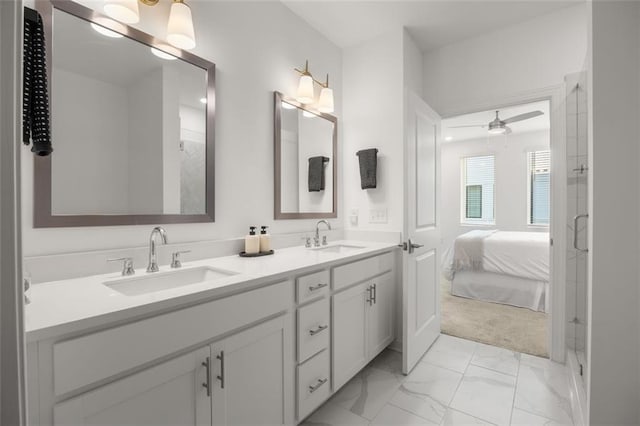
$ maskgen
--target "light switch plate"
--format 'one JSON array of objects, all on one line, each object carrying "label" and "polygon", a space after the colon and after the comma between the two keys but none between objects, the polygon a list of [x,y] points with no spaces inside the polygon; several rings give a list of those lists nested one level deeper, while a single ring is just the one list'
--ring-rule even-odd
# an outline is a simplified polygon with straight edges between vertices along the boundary
[{"label": "light switch plate", "polygon": [[357,209],[351,209],[349,217],[351,226],[358,226],[359,212],[359,210]]},{"label": "light switch plate", "polygon": [[385,208],[380,208],[378,209],[370,209],[369,212],[369,223],[385,224],[388,223],[388,216],[387,209]]}]

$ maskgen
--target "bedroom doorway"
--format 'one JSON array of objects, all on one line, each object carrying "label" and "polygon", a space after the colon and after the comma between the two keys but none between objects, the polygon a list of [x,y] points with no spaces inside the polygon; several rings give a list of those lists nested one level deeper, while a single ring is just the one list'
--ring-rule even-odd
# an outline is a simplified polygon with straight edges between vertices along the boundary
[{"label": "bedroom doorway", "polygon": [[550,231],[552,218],[551,139],[551,100],[546,99],[494,108],[447,118],[442,121],[441,175],[442,189],[442,235],[443,247],[441,293],[442,333],[541,357],[550,357],[551,256]]}]

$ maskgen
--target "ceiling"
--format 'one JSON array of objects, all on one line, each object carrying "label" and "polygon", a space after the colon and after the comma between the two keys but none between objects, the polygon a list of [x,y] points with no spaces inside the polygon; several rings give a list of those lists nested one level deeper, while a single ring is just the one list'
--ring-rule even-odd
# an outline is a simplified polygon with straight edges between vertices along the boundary
[{"label": "ceiling", "polygon": [[406,27],[423,52],[431,50],[501,28],[509,26],[566,7],[584,2],[583,0],[530,0],[526,1],[516,0],[485,1],[481,0],[415,0],[411,1],[397,0],[362,0],[358,1],[346,0],[320,1],[314,0],[281,0],[286,6],[339,47],[344,48],[354,46],[399,28]]},{"label": "ceiling", "polygon": [[[451,129],[451,126],[478,124],[487,124],[495,118],[495,110],[489,110],[480,112],[462,115],[442,120],[442,131],[443,141],[448,142],[452,142],[475,139],[483,139],[489,137],[503,137],[489,134],[487,128],[475,127]],[[537,102],[502,108],[499,111],[499,117],[503,120],[510,117],[524,113],[538,110],[543,112],[543,115],[526,120],[509,124],[508,126],[512,129],[513,134],[518,134],[549,129],[550,128],[549,101],[540,101]],[[450,141],[446,140],[451,137]]]}]

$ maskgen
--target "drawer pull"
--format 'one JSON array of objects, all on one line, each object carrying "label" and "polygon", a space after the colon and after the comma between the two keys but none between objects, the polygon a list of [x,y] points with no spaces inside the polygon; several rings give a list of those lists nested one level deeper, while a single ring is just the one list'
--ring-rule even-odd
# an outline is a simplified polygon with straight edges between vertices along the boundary
[{"label": "drawer pull", "polygon": [[328,382],[328,379],[326,378],[322,379],[318,379],[317,383],[314,385],[310,385],[309,388],[309,393],[313,393],[317,390],[323,385]]},{"label": "drawer pull", "polygon": [[309,291],[314,292],[312,291],[316,291],[328,286],[328,284],[326,283],[320,283],[314,286],[309,286]]},{"label": "drawer pull", "polygon": [[205,387],[207,392],[207,396],[210,397],[211,396],[210,377],[210,357],[207,357],[205,361],[201,363],[203,367],[204,366],[206,370],[206,382],[201,384],[204,388]]},{"label": "drawer pull", "polygon": [[221,351],[219,355],[216,356],[217,359],[220,360],[220,375],[217,376],[217,379],[220,381],[220,385],[221,389],[224,389],[225,381],[225,372],[224,355],[224,351]]},{"label": "drawer pull", "polygon": [[328,325],[320,325],[322,326],[318,326],[315,330],[309,330],[309,334],[312,336],[313,336],[319,333],[328,328]]}]

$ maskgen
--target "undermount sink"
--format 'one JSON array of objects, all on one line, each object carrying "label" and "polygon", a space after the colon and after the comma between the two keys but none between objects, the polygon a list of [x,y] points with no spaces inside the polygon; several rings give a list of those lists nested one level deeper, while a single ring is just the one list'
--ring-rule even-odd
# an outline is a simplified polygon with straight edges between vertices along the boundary
[{"label": "undermount sink", "polygon": [[337,253],[339,254],[348,253],[352,251],[362,249],[366,247],[362,246],[350,245],[342,244],[334,244],[336,245],[331,245],[312,249],[314,250],[326,253]]},{"label": "undermount sink", "polygon": [[201,283],[236,275],[238,273],[206,267],[195,267],[155,273],[118,279],[104,282],[104,285],[118,292],[127,296],[134,296]]}]

